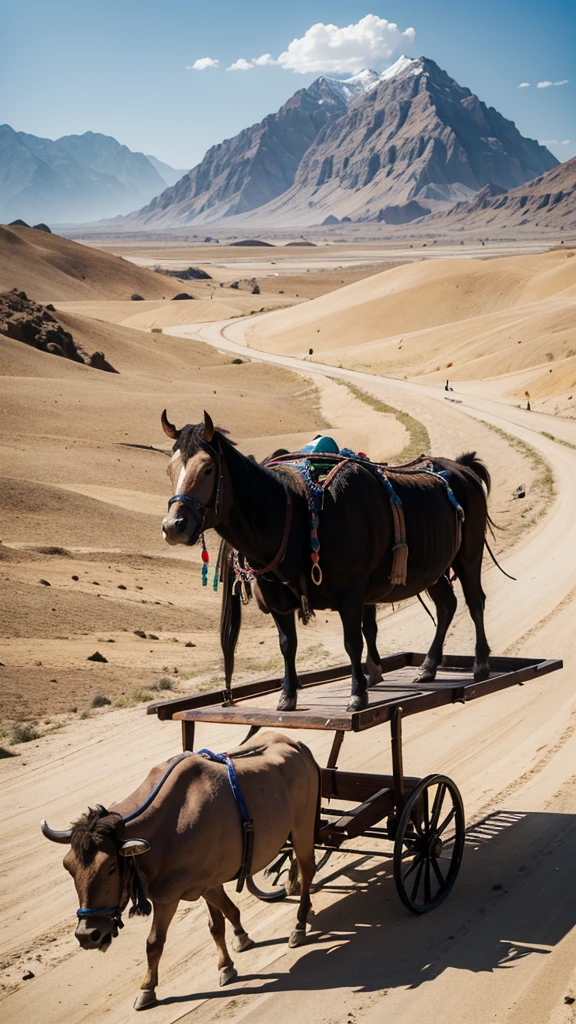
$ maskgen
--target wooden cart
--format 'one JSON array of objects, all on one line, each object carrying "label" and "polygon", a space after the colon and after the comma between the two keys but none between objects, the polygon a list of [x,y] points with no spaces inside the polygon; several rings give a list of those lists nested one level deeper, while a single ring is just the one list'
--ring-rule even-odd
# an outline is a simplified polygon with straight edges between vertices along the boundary
[{"label": "wooden cart", "polygon": [[[360,838],[391,842],[395,883],[401,900],[408,909],[419,914],[433,910],[448,894],[459,872],[465,837],[465,819],[462,799],[456,784],[444,774],[431,774],[422,779],[403,775],[402,720],[410,715],[451,703],[464,703],[562,668],[561,660],[492,657],[490,679],[476,683],[471,675],[472,657],[445,656],[434,683],[414,683],[414,669],[424,662],[424,653],[405,652],[381,659],[384,681],[369,689],[369,706],[354,713],[345,710],[349,695],[350,665],[301,674],[298,711],[286,713],[275,710],[281,679],[259,680],[234,687],[234,704],[224,704],[222,690],[148,704],[147,712],[161,719],[181,721],[183,749],[193,751],[195,722],[227,723],[250,726],[249,737],[262,727],[335,731],[327,765],[321,768],[321,799],[349,804],[345,809],[322,805],[317,836],[317,868],[321,868],[333,851],[344,849],[346,841]],[[359,732],[386,722],[390,723],[392,775],[359,773],[338,769],[338,758],[346,732]],[[265,901],[284,898],[293,853],[289,841],[272,865],[246,882],[250,891]],[[374,855],[376,851],[354,847],[350,853]]]}]

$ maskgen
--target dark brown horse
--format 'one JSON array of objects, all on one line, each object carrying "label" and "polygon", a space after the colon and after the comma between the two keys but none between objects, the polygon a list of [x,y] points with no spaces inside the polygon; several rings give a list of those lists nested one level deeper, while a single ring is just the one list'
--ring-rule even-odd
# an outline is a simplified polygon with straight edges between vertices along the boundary
[{"label": "dark brown horse", "polygon": [[[297,695],[295,610],[337,609],[343,625],[344,642],[352,667],[351,711],[367,706],[367,682],[362,665],[363,629],[370,661],[376,668],[381,663],[376,646],[376,603],[399,602],[427,590],[437,609],[437,630],[417,677],[420,682],[433,679],[440,664],[444,639],[456,608],[456,598],[446,574],[451,567],[460,580],[476,631],[474,675],[478,681],[489,676],[489,650],[483,623],[485,597],[481,584],[481,569],[488,516],[486,494],[491,484],[486,466],[471,452],[454,460],[434,459],[431,472],[413,473],[385,471],[403,510],[408,551],[406,582],[392,582],[396,535],[393,504],[383,476],[367,465],[352,460],[343,466],[326,488],[319,520],[322,578],[316,586],[311,576],[311,528],[306,486],[297,472],[283,467],[268,468],[241,454],[205,412],[204,423],[177,428],[162,415],[163,431],[176,442],[168,469],[174,492],[162,527],[167,543],[194,545],[204,529],[213,528],[257,570],[260,604],[274,616],[286,667],[279,710],[295,710]],[[440,472],[448,475],[450,487],[465,516],[462,521]]]}]

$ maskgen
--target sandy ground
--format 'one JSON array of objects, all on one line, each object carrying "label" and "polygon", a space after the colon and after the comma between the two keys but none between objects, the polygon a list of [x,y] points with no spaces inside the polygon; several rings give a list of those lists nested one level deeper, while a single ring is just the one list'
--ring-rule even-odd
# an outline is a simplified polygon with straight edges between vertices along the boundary
[{"label": "sandy ground", "polygon": [[[575,726],[573,601],[576,590],[575,456],[576,426],[571,420],[523,411],[501,391],[472,381],[449,396],[436,387],[249,349],[250,363],[235,367],[225,360],[246,356],[246,320],[174,328],[180,337],[161,339],[176,368],[189,335],[226,354],[213,363],[199,346],[188,377],[160,373],[151,337],[138,351],[141,365],[129,371],[128,326],[110,336],[117,357],[126,359],[126,373],[97,385],[98,374],[73,373],[72,389],[50,376],[45,359],[27,360],[20,377],[11,351],[10,402],[2,426],[5,454],[1,573],[12,585],[1,617],[10,623],[5,696],[16,702],[33,669],[49,710],[58,679],[65,693],[76,675],[85,707],[106,682],[129,705],[137,687],[166,676],[173,686],[207,685],[219,674],[213,644],[218,602],[199,590],[197,552],[175,559],[158,541],[157,524],[168,492],[160,452],[122,446],[137,443],[164,446],[156,424],[158,402],[168,393],[177,423],[212,389],[221,419],[258,458],[281,439],[305,440],[321,422],[338,423],[340,434],[383,459],[405,444],[405,428],[371,409],[344,386],[346,380],[391,406],[407,409],[428,428],[433,451],[452,454],[476,447],[494,474],[492,513],[505,527],[496,544],[516,585],[486,563],[487,630],[494,653],[564,657],[565,671],[470,704],[437,710],[406,721],[405,768],[412,775],[444,770],[456,780],[464,795],[470,829],[461,875],[447,903],[424,919],[410,917],[399,904],[385,859],[338,854],[323,872],[324,886],[316,892],[309,944],[292,951],[285,945],[295,912],[295,904],[265,905],[242,893],[243,923],[258,944],[235,959],[241,976],[232,987],[217,989],[215,956],[202,906],[181,907],[171,928],[161,969],[160,1004],[149,1016],[160,1024],[257,1020],[277,1024],[299,1015],[330,1024],[412,1021],[427,1013],[453,1024],[573,1022],[576,991],[576,903],[572,881],[576,842]],[[108,802],[134,788],[149,766],[179,750],[178,726],[145,717],[141,705],[93,712],[86,718],[58,709],[67,724],[2,760],[0,802],[6,834],[0,880],[2,913],[4,1009],[9,1021],[68,1024],[133,1021],[132,1001],[141,980],[147,922],[131,920],[106,957],[81,952],[73,939],[75,893],[61,866],[61,851],[39,835],[39,818],[61,827],[94,801]],[[381,616],[381,652],[426,648],[432,627],[417,603]],[[278,654],[271,624],[251,609],[241,641],[240,673],[276,671]],[[344,661],[336,617],[327,614],[301,632],[304,665]],[[387,770],[389,754],[383,729],[346,738],[340,764],[361,771]],[[460,608],[447,641],[447,651],[469,652],[473,633],[460,596]],[[207,725],[199,730],[198,744],[225,750],[243,731]],[[313,732],[305,736],[320,761],[327,757],[331,735]],[[85,664],[96,639],[109,664]],[[259,406],[259,395],[274,393],[274,415]],[[512,490],[524,481],[528,498],[516,501]],[[59,546],[69,552],[48,554],[37,548]],[[34,416],[26,430],[20,409]],[[79,412],[69,403],[72,396],[84,403]],[[64,397],[70,408],[53,409]]]}]

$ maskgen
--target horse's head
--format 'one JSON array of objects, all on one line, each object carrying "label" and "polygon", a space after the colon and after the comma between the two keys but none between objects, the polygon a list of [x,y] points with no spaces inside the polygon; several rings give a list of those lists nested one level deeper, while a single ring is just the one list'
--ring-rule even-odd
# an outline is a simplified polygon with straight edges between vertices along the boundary
[{"label": "horse's head", "polygon": [[173,452],[167,471],[172,484],[173,495],[169,500],[169,510],[162,523],[163,538],[171,545],[180,544],[194,545],[206,525],[207,512],[216,510],[219,503],[219,494],[221,467],[221,453],[213,422],[208,413],[204,412],[204,423],[188,425],[179,430],[169,422],[164,410],[161,420],[164,431],[174,442]]}]

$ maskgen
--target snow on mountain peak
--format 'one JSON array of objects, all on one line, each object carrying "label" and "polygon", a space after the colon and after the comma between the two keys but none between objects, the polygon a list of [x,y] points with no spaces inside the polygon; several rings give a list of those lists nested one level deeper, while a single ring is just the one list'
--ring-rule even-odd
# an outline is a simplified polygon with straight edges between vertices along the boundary
[{"label": "snow on mountain peak", "polygon": [[423,72],[423,64],[421,59],[408,58],[402,55],[396,62],[379,75],[379,81],[386,81],[405,74],[416,76]]}]

